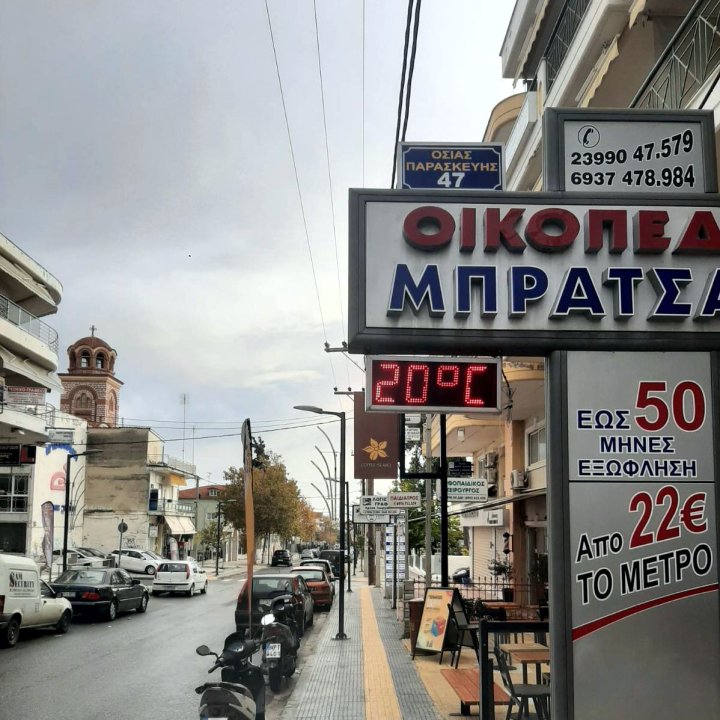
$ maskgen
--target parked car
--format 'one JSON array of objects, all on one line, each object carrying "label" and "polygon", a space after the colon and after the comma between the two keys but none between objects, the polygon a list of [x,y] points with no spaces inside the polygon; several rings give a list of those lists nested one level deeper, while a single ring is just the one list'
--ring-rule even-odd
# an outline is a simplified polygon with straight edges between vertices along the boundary
[{"label": "parked car", "polygon": [[160,562],[138,549],[123,549],[119,558],[119,550],[113,550],[109,555],[115,558],[116,565],[132,572],[144,573],[148,575],[154,575]]},{"label": "parked car", "polygon": [[104,559],[107,557],[107,553],[104,552],[96,548],[88,547],[80,547],[78,549],[84,552],[89,555],[90,555]]},{"label": "parked car", "polygon": [[340,577],[340,567],[342,560],[342,552],[338,550],[324,550],[320,552],[320,559],[328,560],[332,566],[334,577]]},{"label": "parked car", "polygon": [[147,589],[138,579],[134,579],[122,568],[102,568],[89,567],[69,569],[50,585],[58,596],[66,598],[71,603],[74,614],[93,614],[111,621],[117,617],[118,613],[135,610],[139,613],[144,613],[148,607],[149,597]]},{"label": "parked car", "polygon": [[206,594],[208,580],[206,572],[203,568],[199,568],[195,562],[186,560],[178,561],[169,561],[165,560],[158,565],[151,592],[153,596],[162,592],[175,593],[181,592],[190,597],[197,592]]},{"label": "parked car", "polygon": [[[252,582],[252,620],[253,634],[261,629],[260,621],[263,615],[263,611],[260,607],[261,602],[271,600],[282,595],[291,595],[293,599],[294,611],[300,638],[304,633],[305,627],[313,625],[314,602],[310,591],[303,577],[297,574],[286,573],[282,574],[259,574],[254,576]],[[247,587],[247,580],[245,580],[238,596],[235,614],[236,629],[240,631],[250,627],[248,612]]]},{"label": "parked car", "polygon": [[[67,548],[67,565],[80,566],[96,566],[101,567],[105,559],[104,555],[99,557],[82,548]],[[62,565],[63,551],[60,549],[53,551],[53,567],[59,565],[62,570]]]},{"label": "parked car", "polygon": [[12,647],[18,642],[20,629],[31,628],[51,628],[61,634],[66,633],[69,627],[73,611],[69,601],[57,595],[53,589],[40,578],[39,565],[30,558],[0,553],[0,647]]},{"label": "parked car", "polygon": [[333,581],[337,579],[334,573],[332,564],[329,560],[320,558],[314,559],[301,559],[299,565],[300,566],[317,566],[325,568],[332,585],[333,595],[335,591],[334,583]]},{"label": "parked car", "polygon": [[291,568],[293,563],[291,553],[287,550],[275,550],[271,559],[271,566],[286,565]]},{"label": "parked car", "polygon": [[306,565],[292,568],[291,572],[301,575],[309,588],[313,598],[315,608],[323,608],[328,611],[331,609],[334,598],[334,586],[328,575],[327,570],[321,566]]},{"label": "parked car", "polygon": [[456,570],[452,575],[452,582],[458,584],[470,584],[470,567],[461,567]]}]

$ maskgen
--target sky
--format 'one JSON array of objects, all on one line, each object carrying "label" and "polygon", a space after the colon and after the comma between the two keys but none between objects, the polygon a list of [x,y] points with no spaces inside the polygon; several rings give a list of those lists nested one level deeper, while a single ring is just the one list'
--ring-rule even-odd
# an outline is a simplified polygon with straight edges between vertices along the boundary
[{"label": "sky", "polygon": [[[352,401],[340,392],[364,387],[363,357],[325,352],[347,340],[347,188],[390,188],[407,5],[399,0],[148,0],[9,0],[0,4],[0,231],[63,283],[63,298],[56,315],[43,318],[60,333],[59,372],[67,371],[67,347],[97,327],[97,335],[117,351],[116,376],[121,380],[120,415],[125,425],[152,426],[166,441],[166,453],[195,463],[203,482],[222,482],[225,468],[242,465],[241,424],[246,417],[269,450],[280,455],[307,501],[320,511],[325,505],[310,483],[323,487],[321,474],[310,461],[333,468],[331,444],[339,451],[339,423],[333,418],[293,410],[295,404],[348,413],[347,474],[353,498],[360,488],[352,473]],[[471,0],[423,0],[406,140],[422,142],[481,142],[493,105],[518,90],[501,77],[500,50],[514,3]],[[58,394],[48,400],[59,408]]]}]

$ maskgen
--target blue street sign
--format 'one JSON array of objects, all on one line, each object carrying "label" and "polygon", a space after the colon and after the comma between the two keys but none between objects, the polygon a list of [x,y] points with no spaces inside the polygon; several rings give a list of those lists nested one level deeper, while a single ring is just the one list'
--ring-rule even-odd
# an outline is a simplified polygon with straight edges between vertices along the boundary
[{"label": "blue street sign", "polygon": [[502,146],[498,144],[472,145],[459,145],[411,143],[400,143],[398,151],[399,185],[400,189],[457,189],[502,190],[503,176]]}]

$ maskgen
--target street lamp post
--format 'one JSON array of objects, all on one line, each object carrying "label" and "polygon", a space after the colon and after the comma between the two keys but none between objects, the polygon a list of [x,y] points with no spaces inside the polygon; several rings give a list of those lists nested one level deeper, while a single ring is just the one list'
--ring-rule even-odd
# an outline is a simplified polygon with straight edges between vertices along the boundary
[{"label": "street lamp post", "polygon": [[66,464],[65,487],[65,510],[63,538],[62,565],[63,573],[67,568],[67,559],[68,537],[69,530],[71,485],[70,475],[71,469],[71,460],[86,456],[92,454],[98,454],[103,452],[98,449],[96,450],[87,450],[83,453],[75,454],[68,453]]},{"label": "street lamp post", "polygon": [[215,576],[219,575],[219,563],[220,547],[221,525],[221,519],[222,507],[236,501],[233,499],[228,499],[223,501],[218,500],[217,511],[217,531],[216,548],[215,571]]},{"label": "street lamp post", "polygon": [[340,551],[341,555],[340,572],[339,615],[339,627],[335,640],[344,640],[348,639],[344,631],[344,591],[345,585],[344,581],[345,573],[345,504],[344,500],[346,483],[345,478],[345,425],[346,421],[345,412],[326,411],[316,406],[300,405],[293,408],[295,409],[325,415],[337,416],[340,420],[340,500],[339,515]]}]

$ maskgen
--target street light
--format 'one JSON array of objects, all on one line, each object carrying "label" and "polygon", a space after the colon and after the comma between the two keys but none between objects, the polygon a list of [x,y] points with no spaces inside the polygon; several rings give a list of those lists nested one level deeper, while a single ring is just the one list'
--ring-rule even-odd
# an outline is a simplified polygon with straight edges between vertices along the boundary
[{"label": "street light", "polygon": [[219,575],[219,562],[220,546],[221,524],[220,520],[221,518],[221,507],[231,503],[235,503],[235,499],[228,499],[223,501],[218,501],[217,510],[217,536],[216,549],[215,572],[216,576]]},{"label": "street light", "polygon": [[63,573],[67,568],[67,553],[70,509],[70,493],[71,485],[70,474],[71,460],[93,454],[100,454],[103,450],[96,449],[94,450],[87,450],[83,453],[75,454],[68,453],[66,464],[65,487],[65,515],[63,539],[62,562]]},{"label": "street light", "polygon": [[344,581],[345,573],[345,505],[344,501],[345,495],[345,424],[346,420],[345,412],[326,411],[316,406],[298,405],[293,409],[324,415],[330,415],[338,417],[340,421],[340,509],[339,523],[341,563],[340,564],[339,622],[339,628],[335,640],[347,640],[344,630],[344,591],[345,585]]}]

